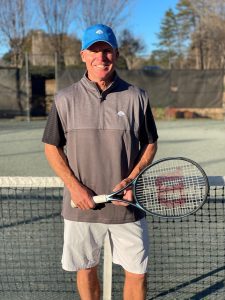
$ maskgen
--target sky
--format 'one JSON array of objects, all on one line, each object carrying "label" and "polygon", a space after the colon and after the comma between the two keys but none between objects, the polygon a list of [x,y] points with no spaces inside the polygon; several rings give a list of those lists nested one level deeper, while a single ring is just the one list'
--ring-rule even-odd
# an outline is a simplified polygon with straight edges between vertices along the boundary
[{"label": "sky", "polygon": [[[156,47],[155,43],[157,42],[157,38],[156,34],[160,32],[160,25],[162,21],[166,11],[171,8],[175,9],[176,5],[180,0],[133,0],[132,8],[131,10],[131,14],[127,23],[125,27],[129,29],[133,33],[135,37],[140,38],[143,42],[145,46],[145,51],[141,54],[148,56]],[[0,46],[0,54],[7,52],[8,48]]]},{"label": "sky", "polygon": [[157,37],[156,35],[160,30],[160,24],[164,17],[166,11],[171,8],[175,10],[176,5],[180,0],[136,0],[132,10],[132,15],[129,22],[129,28],[133,33],[137,37],[141,38],[144,43],[146,47],[144,54],[148,55],[157,47],[154,45],[157,41]]}]

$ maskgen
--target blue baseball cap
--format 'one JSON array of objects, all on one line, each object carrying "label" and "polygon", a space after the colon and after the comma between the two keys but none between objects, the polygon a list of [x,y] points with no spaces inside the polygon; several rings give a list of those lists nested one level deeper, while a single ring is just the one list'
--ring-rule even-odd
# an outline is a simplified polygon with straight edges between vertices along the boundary
[{"label": "blue baseball cap", "polygon": [[84,33],[82,40],[82,49],[80,50],[84,50],[87,49],[93,44],[100,41],[108,43],[111,47],[115,49],[119,47],[118,46],[116,38],[111,28],[105,25],[101,24],[97,24],[87,28]]}]

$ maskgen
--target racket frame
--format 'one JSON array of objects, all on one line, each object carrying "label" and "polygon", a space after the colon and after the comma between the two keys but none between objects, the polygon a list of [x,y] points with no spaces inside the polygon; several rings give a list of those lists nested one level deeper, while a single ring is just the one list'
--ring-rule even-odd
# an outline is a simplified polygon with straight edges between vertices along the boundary
[{"label": "racket frame", "polygon": [[[112,193],[108,195],[104,195],[105,198],[106,196],[106,201],[103,202],[119,201],[131,205],[140,209],[148,214],[162,218],[169,219],[179,219],[188,216],[197,212],[204,204],[207,200],[207,199],[209,192],[209,185],[208,178],[205,172],[201,166],[196,162],[188,158],[182,157],[166,157],[168,158],[163,158],[156,161],[146,167],[140,172],[136,178],[135,178],[128,184],[124,187],[119,190]],[[187,213],[177,216],[170,216],[164,215],[145,209],[139,202],[136,195],[136,186],[135,188],[136,183],[142,175],[144,173],[149,169],[156,165],[165,161],[169,161],[170,160],[179,160],[186,161],[194,165],[198,168],[201,173],[203,178],[204,178],[205,186],[202,186],[204,196],[202,202],[195,208],[197,209],[192,210]],[[125,190],[130,187],[131,185],[132,187],[133,196],[135,201],[136,202],[133,202],[123,199],[119,197],[117,198],[112,196],[119,194]],[[92,199],[96,199],[95,203],[104,203],[96,200],[98,196],[96,196]]]}]

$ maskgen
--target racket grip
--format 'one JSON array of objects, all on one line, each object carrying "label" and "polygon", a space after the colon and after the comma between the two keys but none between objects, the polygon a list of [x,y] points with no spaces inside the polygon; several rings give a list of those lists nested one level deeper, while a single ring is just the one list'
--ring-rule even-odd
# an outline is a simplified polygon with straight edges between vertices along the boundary
[{"label": "racket grip", "polygon": [[97,195],[99,196],[94,196],[93,199],[96,204],[100,203],[104,203],[107,202],[107,195]]},{"label": "racket grip", "polygon": [[[93,200],[96,204],[100,203],[104,203],[107,202],[107,196],[105,195],[97,195],[99,196],[95,196],[94,195]],[[71,200],[71,206],[72,208],[76,208],[76,204]]]},{"label": "racket grip", "polygon": [[71,200],[71,206],[72,208],[76,208],[76,204]]}]

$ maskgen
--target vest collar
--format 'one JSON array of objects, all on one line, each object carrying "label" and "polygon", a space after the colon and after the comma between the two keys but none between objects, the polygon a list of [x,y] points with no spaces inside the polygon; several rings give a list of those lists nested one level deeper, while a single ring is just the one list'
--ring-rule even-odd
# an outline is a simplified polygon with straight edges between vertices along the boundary
[{"label": "vest collar", "polygon": [[113,80],[109,86],[108,86],[106,90],[102,91],[100,91],[96,83],[88,79],[87,74],[87,72],[85,72],[85,73],[81,80],[82,82],[85,86],[87,88],[91,91],[95,93],[97,92],[98,95],[100,99],[104,100],[105,96],[110,93],[117,84],[119,82],[119,78],[116,72],[115,70]]}]

